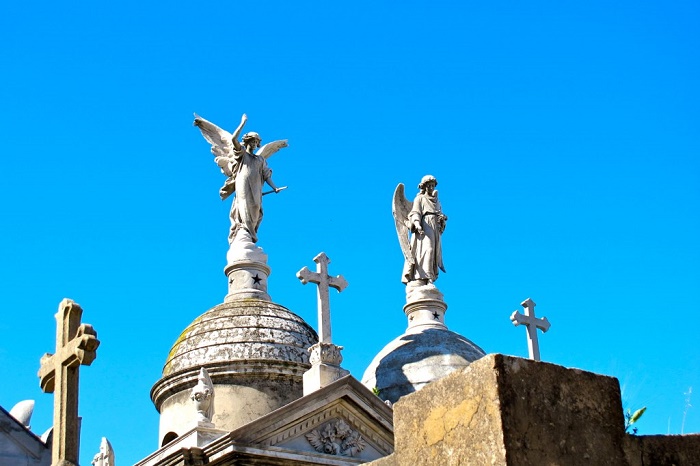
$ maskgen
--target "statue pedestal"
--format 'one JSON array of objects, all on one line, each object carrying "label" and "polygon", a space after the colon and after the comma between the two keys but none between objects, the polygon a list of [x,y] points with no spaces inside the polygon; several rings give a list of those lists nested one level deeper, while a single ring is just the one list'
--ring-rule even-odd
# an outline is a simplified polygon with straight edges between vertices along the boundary
[{"label": "statue pedestal", "polygon": [[224,270],[228,280],[228,293],[224,299],[224,302],[229,302],[241,299],[250,298],[254,298],[267,301],[271,301],[271,297],[267,292],[267,282],[270,272],[270,268],[266,264],[252,261],[247,261],[243,260],[228,264]]},{"label": "statue pedestal", "polygon": [[228,279],[228,293],[224,299],[224,303],[241,299],[252,298],[271,301],[271,297],[267,292],[269,274],[271,270],[267,263],[267,256],[260,247],[256,247],[245,230],[241,230],[231,245],[227,254],[227,264],[223,271]]},{"label": "statue pedestal", "polygon": [[303,395],[305,396],[316,391],[349,374],[350,372],[340,367],[342,360],[340,352],[344,347],[328,343],[319,342],[309,348],[311,367],[308,371],[303,374]]},{"label": "statue pedestal", "polygon": [[407,299],[407,303],[403,309],[408,319],[408,329],[413,329],[417,327],[423,328],[428,327],[445,329],[447,328],[444,322],[444,316],[448,305],[444,302],[442,293],[432,284],[419,284],[415,282],[409,282],[406,287]]}]

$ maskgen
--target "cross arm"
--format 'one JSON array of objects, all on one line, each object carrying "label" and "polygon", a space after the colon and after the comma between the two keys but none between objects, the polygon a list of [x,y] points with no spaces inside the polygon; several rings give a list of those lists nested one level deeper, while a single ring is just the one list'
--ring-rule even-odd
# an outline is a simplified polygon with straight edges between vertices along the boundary
[{"label": "cross arm", "polygon": [[320,274],[313,272],[311,272],[309,268],[305,266],[300,270],[298,271],[296,275],[301,281],[304,285],[310,282],[318,283],[314,279]]},{"label": "cross arm", "polygon": [[530,320],[528,316],[525,315],[520,313],[516,310],[511,314],[510,319],[515,326],[516,326],[523,324],[528,324]]},{"label": "cross arm", "polygon": [[37,374],[40,379],[40,386],[43,392],[48,393],[54,393],[55,373],[55,369],[53,361],[53,354],[47,353],[40,358],[40,368],[38,374]]},{"label": "cross arm", "polygon": [[348,285],[348,283],[344,278],[342,275],[338,275],[335,277],[329,277],[329,281],[328,285],[334,288],[339,291],[337,292],[342,292]]},{"label": "cross arm", "polygon": [[549,329],[551,324],[550,323],[546,317],[542,317],[541,319],[538,319],[537,326],[539,328],[543,331],[541,332],[547,332]]},{"label": "cross arm", "polygon": [[79,326],[76,336],[68,344],[63,347],[55,354],[45,353],[40,360],[40,368],[38,374],[42,391],[49,393],[54,392],[56,364],[60,364],[69,367],[74,367],[80,365],[91,365],[96,358],[96,350],[99,346],[100,342],[97,338],[97,333],[91,325],[87,324],[83,324]]}]

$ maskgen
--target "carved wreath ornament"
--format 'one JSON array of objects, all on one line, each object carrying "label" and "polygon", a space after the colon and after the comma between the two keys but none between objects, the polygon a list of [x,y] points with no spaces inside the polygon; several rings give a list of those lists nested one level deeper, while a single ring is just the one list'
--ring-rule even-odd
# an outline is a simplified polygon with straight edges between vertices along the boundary
[{"label": "carved wreath ornament", "polygon": [[341,420],[326,424],[325,427],[312,431],[305,435],[310,444],[319,452],[329,454],[347,456],[354,456],[358,454],[365,448],[366,444],[358,432],[351,429],[345,421]]}]

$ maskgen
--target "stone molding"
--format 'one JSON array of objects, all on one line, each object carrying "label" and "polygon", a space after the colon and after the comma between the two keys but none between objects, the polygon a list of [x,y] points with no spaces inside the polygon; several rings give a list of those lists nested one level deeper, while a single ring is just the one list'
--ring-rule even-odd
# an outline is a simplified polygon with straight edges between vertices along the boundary
[{"label": "stone molding", "polygon": [[[219,363],[214,363],[202,366],[206,368],[214,384],[238,384],[248,382],[252,379],[274,379],[278,378],[287,380],[291,379],[302,384],[303,373],[312,366],[306,364],[273,360],[258,360],[254,361],[242,360]],[[189,368],[164,377],[155,383],[151,390],[150,397],[159,413],[164,401],[172,395],[191,389],[197,384],[197,377],[199,373],[199,368]]]},{"label": "stone molding", "polygon": [[239,444],[233,439],[226,437],[209,444],[204,450],[210,462],[215,461],[219,464],[231,465],[235,464],[289,466],[293,465],[306,466],[353,466],[368,463],[363,459],[344,456],[331,456],[313,451],[298,451],[275,447],[261,447]]}]

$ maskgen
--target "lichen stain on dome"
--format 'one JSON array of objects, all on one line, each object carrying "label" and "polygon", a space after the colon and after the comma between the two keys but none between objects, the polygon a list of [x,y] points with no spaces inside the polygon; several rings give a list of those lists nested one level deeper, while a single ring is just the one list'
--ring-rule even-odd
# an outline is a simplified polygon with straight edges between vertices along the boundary
[{"label": "lichen stain on dome", "polygon": [[170,373],[170,364],[174,355],[177,351],[180,345],[186,338],[193,326],[197,325],[200,320],[204,317],[204,314],[193,320],[191,324],[184,329],[176,340],[171,349],[168,355],[162,372],[165,374],[166,372]]}]

